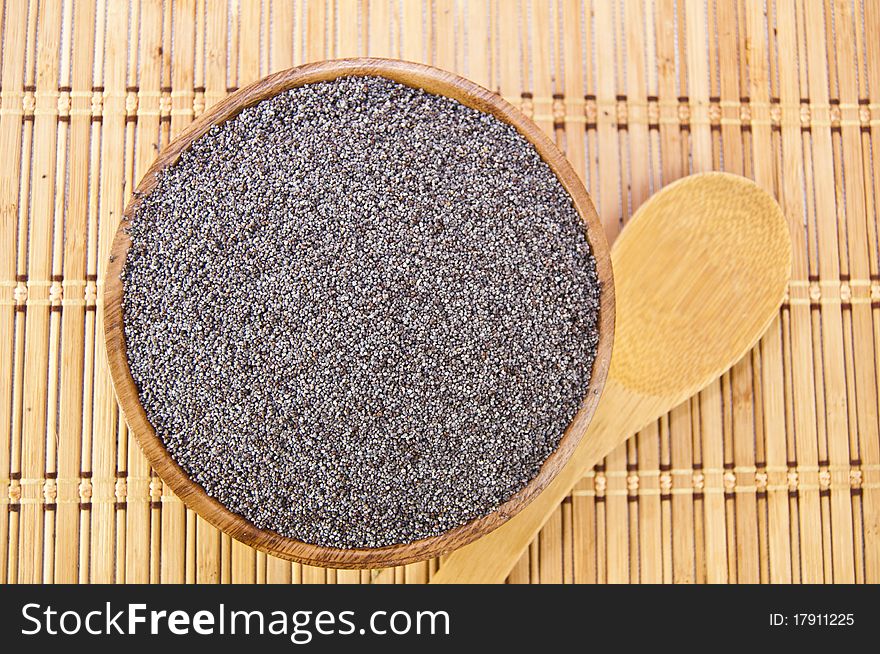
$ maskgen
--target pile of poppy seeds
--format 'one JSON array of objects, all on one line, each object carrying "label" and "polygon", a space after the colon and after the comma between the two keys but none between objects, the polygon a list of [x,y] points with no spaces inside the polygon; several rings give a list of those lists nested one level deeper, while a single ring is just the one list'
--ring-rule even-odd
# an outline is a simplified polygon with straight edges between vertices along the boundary
[{"label": "pile of poppy seeds", "polygon": [[122,273],[127,357],[146,415],[174,459],[211,496],[258,527],[310,543],[341,548],[388,546],[432,536],[490,513],[528,484],[557,445],[586,394],[597,346],[600,287],[585,228],[564,188],[530,143],[507,123],[454,101],[378,77],[349,77],[295,88],[254,105],[199,138],[157,178],[157,185],[135,209],[129,228],[132,243]]}]

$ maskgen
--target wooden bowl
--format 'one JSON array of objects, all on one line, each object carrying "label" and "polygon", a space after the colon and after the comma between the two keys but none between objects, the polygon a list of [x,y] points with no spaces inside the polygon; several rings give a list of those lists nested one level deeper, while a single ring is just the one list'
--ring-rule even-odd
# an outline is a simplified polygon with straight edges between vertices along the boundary
[{"label": "wooden bowl", "polygon": [[[558,148],[533,122],[499,96],[459,76],[424,65],[394,60],[364,58],[313,63],[276,73],[243,88],[218,103],[189,125],[160,155],[142,179],[124,213],[111,250],[105,283],[103,304],[104,332],[109,366],[118,399],[130,427],[155,471],[189,507],[210,523],[244,543],[275,556],[311,565],[344,568],[386,567],[435,557],[465,544],[495,529],[526,506],[554,477],[571,456],[592,417],[606,379],[612,347],[615,309],[612,273],[608,246],[594,206],[579,178]],[[173,460],[148,420],[129,369],[124,335],[121,273],[131,241],[125,229],[140,198],[150,193],[156,185],[156,173],[177,161],[179,155],[212,126],[230,119],[246,108],[290,88],[344,76],[380,76],[439,95],[447,96],[514,126],[533,145],[564,186],[585,223],[602,286],[599,325],[599,344],[588,390],[578,414],[567,429],[557,449],[548,457],[536,477],[525,487],[490,514],[438,535],[410,543],[377,548],[341,549],[313,545],[258,528],[211,497]]]}]

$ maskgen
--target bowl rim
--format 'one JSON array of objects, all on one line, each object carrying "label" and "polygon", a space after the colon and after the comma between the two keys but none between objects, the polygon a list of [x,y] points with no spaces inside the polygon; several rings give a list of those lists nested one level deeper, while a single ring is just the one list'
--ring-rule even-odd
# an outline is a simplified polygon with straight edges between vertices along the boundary
[{"label": "bowl rim", "polygon": [[[274,73],[236,91],[195,119],[162,151],[141,180],[126,207],[114,237],[104,279],[103,302],[104,339],[110,372],[120,407],[131,430],[155,472],[186,505],[211,524],[241,542],[274,556],[310,565],[341,568],[371,568],[401,565],[439,556],[487,534],[518,513],[548,485],[571,457],[591,420],[605,384],[611,359],[615,317],[614,284],[608,242],[595,208],[577,173],[551,139],[529,118],[497,94],[455,74],[427,65],[394,59],[354,58],[315,62]],[[577,414],[565,431],[559,445],[543,463],[538,473],[528,484],[491,513],[431,537],[408,543],[375,548],[335,548],[312,544],[261,529],[208,495],[174,460],[148,420],[129,368],[124,334],[121,273],[131,242],[127,227],[137,206],[156,186],[158,172],[175,163],[192,142],[204,135],[211,127],[235,117],[242,110],[290,88],[346,76],[380,76],[439,95],[450,97],[472,108],[488,113],[516,128],[532,144],[563,185],[586,226],[587,237],[597,265],[597,273],[601,285],[597,351],[588,387]]]}]

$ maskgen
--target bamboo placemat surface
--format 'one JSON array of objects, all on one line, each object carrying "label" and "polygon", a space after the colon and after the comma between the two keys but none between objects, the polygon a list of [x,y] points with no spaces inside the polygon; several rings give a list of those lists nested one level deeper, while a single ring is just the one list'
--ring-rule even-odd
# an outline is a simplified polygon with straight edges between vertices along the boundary
[{"label": "bamboo placemat surface", "polygon": [[718,168],[752,177],[779,200],[791,224],[794,252],[793,280],[778,319],[757,348],[716,383],[620,447],[583,479],[550,520],[509,578],[513,582],[880,582],[880,452],[877,369],[880,346],[880,265],[877,230],[880,171],[880,0],[142,0],[0,0],[3,12],[0,81],[0,402],[0,582],[425,582],[442,562],[416,564],[383,573],[326,570],[282,562],[232,541],[195,516],[152,474],[116,405],[102,344],[101,279],[110,243],[131,190],[157,154],[183,126],[229,92],[273,71],[313,60],[369,54],[426,62],[460,73],[506,97],[537,121],[563,148],[593,196],[611,240],[648,195],[684,174]]}]

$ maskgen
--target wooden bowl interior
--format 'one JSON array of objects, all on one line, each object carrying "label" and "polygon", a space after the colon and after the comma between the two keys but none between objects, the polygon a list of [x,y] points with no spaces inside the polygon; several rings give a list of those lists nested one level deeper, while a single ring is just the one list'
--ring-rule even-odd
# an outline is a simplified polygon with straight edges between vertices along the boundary
[{"label": "wooden bowl interior", "polygon": [[[347,59],[310,64],[271,75],[228,96],[193,122],[163,151],[141,181],[125,211],[113,243],[105,281],[103,308],[105,341],[111,375],[120,404],[131,429],[156,472],[188,506],[212,524],[245,544],[279,557],[311,565],[345,568],[387,567],[435,557],[463,545],[498,527],[528,504],[554,477],[572,454],[593,414],[608,372],[613,338],[615,309],[612,272],[608,246],[594,206],[576,173],[556,146],[533,122],[497,95],[461,77],[428,66],[395,60],[371,59]],[[343,76],[380,76],[439,95],[447,96],[510,124],[529,140],[561,181],[586,225],[588,238],[597,263],[601,289],[598,350],[587,393],[578,412],[555,451],[547,459],[536,477],[525,487],[490,514],[436,536],[409,543],[379,548],[341,549],[318,546],[282,536],[272,531],[259,529],[206,494],[172,458],[148,420],[129,369],[124,338],[121,273],[131,241],[125,229],[140,198],[149,194],[156,186],[156,173],[177,161],[179,155],[213,126],[234,117],[243,109],[286,90],[310,83],[331,80]]]}]

